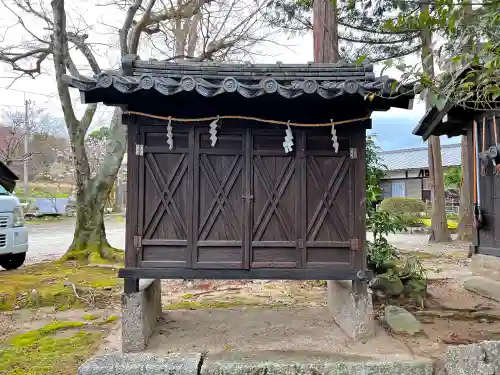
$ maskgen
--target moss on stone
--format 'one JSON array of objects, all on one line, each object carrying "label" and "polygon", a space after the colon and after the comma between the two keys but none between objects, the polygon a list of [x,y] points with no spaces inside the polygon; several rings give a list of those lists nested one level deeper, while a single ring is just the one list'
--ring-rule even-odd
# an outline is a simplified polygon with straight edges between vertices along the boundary
[{"label": "moss on stone", "polygon": [[80,288],[107,289],[118,289],[122,281],[116,277],[116,270],[112,268],[88,267],[77,262],[66,262],[57,261],[52,262],[29,265],[20,269],[8,272],[0,273],[0,310],[11,310],[17,308],[35,308],[43,306],[52,306],[57,310],[61,311],[72,307],[85,305],[85,299],[77,298],[71,285],[73,284]]},{"label": "moss on stone", "polygon": [[95,332],[86,329],[84,323],[78,322],[59,322],[51,323],[39,329],[26,332],[12,337],[0,343],[0,375],[46,375],[50,374],[69,375],[75,374],[79,365],[94,353],[103,332]]}]

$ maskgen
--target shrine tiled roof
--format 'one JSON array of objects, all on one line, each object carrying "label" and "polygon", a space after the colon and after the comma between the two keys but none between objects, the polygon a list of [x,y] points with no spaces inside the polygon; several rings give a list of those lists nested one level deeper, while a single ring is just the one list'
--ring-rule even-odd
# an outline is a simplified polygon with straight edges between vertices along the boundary
[{"label": "shrine tiled roof", "polygon": [[401,86],[394,80],[386,76],[377,77],[373,70],[373,65],[368,63],[356,64],[341,62],[333,64],[310,63],[306,64],[226,64],[211,62],[195,62],[142,61],[135,56],[126,56],[122,62],[122,73],[110,72],[103,72],[91,78],[65,76],[64,80],[71,86],[85,92],[101,89],[111,89],[124,94],[152,90],[167,96],[174,95],[183,92],[196,92],[205,97],[212,97],[222,94],[238,94],[248,99],[268,94],[276,94],[290,99],[305,95],[315,95],[325,99],[331,99],[345,94],[352,95],[357,94],[366,97],[373,93],[383,97],[405,94],[411,99],[413,95],[410,88]]}]

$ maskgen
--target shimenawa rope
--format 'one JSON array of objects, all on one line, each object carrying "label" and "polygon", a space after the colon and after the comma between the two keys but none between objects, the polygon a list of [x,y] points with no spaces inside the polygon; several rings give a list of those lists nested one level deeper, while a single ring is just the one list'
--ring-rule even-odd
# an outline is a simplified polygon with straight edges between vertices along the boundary
[{"label": "shimenawa rope", "polygon": [[184,123],[193,122],[200,122],[211,121],[219,119],[228,119],[247,120],[273,124],[294,126],[301,127],[330,127],[333,125],[337,125],[361,121],[370,119],[370,116],[346,120],[324,123],[295,123],[293,122],[265,119],[257,117],[246,116],[228,115],[194,118],[180,118],[169,116],[161,116],[139,112],[133,111],[127,111],[123,114],[130,115],[134,115],[167,121],[186,122]]}]

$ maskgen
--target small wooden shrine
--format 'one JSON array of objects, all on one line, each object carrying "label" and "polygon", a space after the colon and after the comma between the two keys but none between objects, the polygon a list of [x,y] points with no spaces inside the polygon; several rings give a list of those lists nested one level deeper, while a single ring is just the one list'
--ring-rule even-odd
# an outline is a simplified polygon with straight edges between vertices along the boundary
[{"label": "small wooden shrine", "polygon": [[473,237],[470,255],[476,253],[488,255],[500,256],[500,113],[492,108],[488,110],[472,110],[449,102],[440,110],[435,107],[431,108],[420,122],[413,133],[420,136],[426,141],[431,135],[440,136],[445,134],[449,137],[467,135],[470,190],[473,195],[472,199],[473,205],[471,209],[473,213]]},{"label": "small wooden shrine", "polygon": [[80,89],[84,103],[102,103],[123,108],[123,123],[128,126],[128,159],[126,253],[126,264],[119,274],[126,279],[126,291],[135,291],[139,278],[290,279],[362,280],[367,277],[365,243],[365,131],[370,128],[372,111],[386,111],[392,107],[407,108],[412,107],[413,95],[386,77],[376,77],[371,64],[232,64],[142,61],[135,56],[128,56],[122,61],[122,74],[103,73],[91,79],[65,77],[68,85]]}]

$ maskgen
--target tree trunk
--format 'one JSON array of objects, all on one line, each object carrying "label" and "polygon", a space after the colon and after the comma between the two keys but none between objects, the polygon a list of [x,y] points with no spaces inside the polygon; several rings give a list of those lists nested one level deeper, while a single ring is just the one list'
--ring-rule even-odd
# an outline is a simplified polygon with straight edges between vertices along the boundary
[{"label": "tree trunk", "polygon": [[73,241],[69,249],[63,257],[63,261],[75,260],[92,263],[101,263],[103,259],[118,261],[123,260],[122,251],[112,248],[107,241],[106,236],[103,211],[95,207],[86,206],[85,208],[77,211],[77,218]]},{"label": "tree trunk", "polygon": [[472,237],[472,208],[471,193],[470,189],[471,185],[471,181],[469,172],[470,170],[470,166],[468,152],[467,136],[462,136],[461,153],[461,172],[462,176],[460,192],[460,199],[459,214],[457,234],[457,240],[464,241],[471,241]]},{"label": "tree trunk", "polygon": [[442,161],[439,136],[431,136],[428,141],[429,151],[429,167],[431,186],[432,214],[431,219],[431,231],[429,239],[429,242],[446,242],[451,240],[448,229],[445,207],[444,176],[442,165]]},{"label": "tree trunk", "polygon": [[[428,142],[429,176],[430,174],[432,208],[430,242],[445,242],[451,240],[448,230],[445,208],[444,183],[444,177],[439,137],[431,136]],[[425,28],[420,31],[420,37],[422,44],[422,51],[421,55],[423,71],[429,77],[434,77],[434,66],[431,46],[432,44],[432,30]],[[429,3],[425,0],[420,0],[420,10],[421,14],[429,13]],[[426,100],[426,107],[427,111],[431,107],[430,98],[431,92],[429,91]]]},{"label": "tree trunk", "polygon": [[[111,247],[107,240],[104,225],[104,209],[122,162],[126,147],[125,132],[121,120],[121,110],[117,108],[114,112],[110,129],[110,136],[106,147],[107,153],[101,167],[94,178],[90,178],[90,169],[80,167],[85,164],[86,156],[81,150],[84,146],[84,142],[72,144],[78,152],[74,152],[75,176],[77,181],[76,192],[76,206],[77,220],[72,244],[64,256],[62,260],[72,260],[87,261],[93,263],[98,263],[103,260],[117,261],[123,259],[123,251]],[[79,160],[78,155],[83,159]]]},{"label": "tree trunk", "polygon": [[338,62],[340,59],[339,47],[336,0],[316,0],[313,5],[313,27],[314,49],[314,61],[320,63],[331,63]]},{"label": "tree trunk", "polygon": [[[470,190],[472,182],[470,178],[470,165],[468,153],[468,141],[466,136],[462,136],[461,151],[461,177],[460,195],[459,216],[457,232],[457,240],[462,241],[472,241],[472,214],[473,216],[472,207],[471,192]],[[473,14],[472,4],[467,2],[468,3],[464,3],[464,18],[469,19]],[[474,40],[475,39],[471,36],[467,43],[463,48],[463,53],[470,53]]]}]

